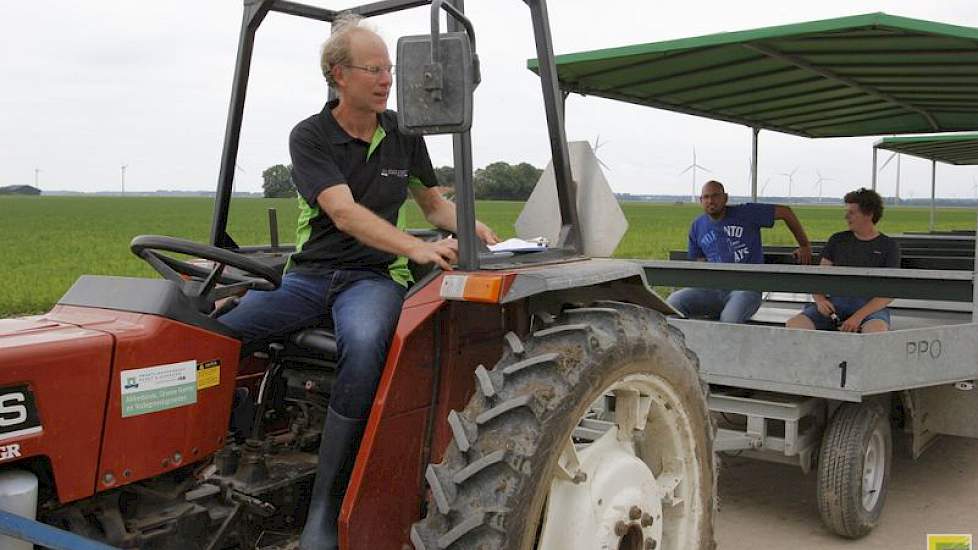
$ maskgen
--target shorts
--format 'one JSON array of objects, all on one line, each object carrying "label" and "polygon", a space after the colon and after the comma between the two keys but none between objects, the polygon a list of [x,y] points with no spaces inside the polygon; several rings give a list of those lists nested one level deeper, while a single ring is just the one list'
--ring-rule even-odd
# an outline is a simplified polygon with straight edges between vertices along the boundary
[{"label": "shorts", "polygon": [[[869,298],[855,297],[835,296],[828,299],[834,305],[839,321],[845,321],[868,302]],[[805,306],[801,313],[811,320],[817,330],[838,330],[832,318],[822,315],[818,310],[816,304],[810,303]],[[888,308],[883,308],[868,315],[861,323],[860,327],[873,320],[879,320],[884,321],[889,329],[891,325],[890,313]]]}]

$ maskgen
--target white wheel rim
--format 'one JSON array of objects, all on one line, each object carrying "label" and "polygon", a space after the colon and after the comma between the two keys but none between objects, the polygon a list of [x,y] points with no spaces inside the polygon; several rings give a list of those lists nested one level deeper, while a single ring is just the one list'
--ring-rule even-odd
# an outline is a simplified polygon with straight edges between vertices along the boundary
[{"label": "white wheel rim", "polygon": [[662,378],[642,374],[627,376],[609,386],[603,393],[614,397],[615,412],[590,409],[562,450],[551,485],[537,550],[590,550],[596,548],[615,550],[675,550],[691,548],[703,513],[695,497],[700,481],[692,424],[679,397]]},{"label": "white wheel rim", "polygon": [[867,512],[873,511],[879,499],[883,483],[885,468],[885,444],[882,433],[878,430],[874,430],[866,449],[863,464],[862,489],[862,505]]}]

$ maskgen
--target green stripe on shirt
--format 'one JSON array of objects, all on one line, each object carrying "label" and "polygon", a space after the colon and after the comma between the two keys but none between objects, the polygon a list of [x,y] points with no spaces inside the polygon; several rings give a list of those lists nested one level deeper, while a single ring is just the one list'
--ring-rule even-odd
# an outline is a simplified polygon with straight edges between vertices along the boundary
[{"label": "green stripe on shirt", "polygon": [[[296,237],[296,253],[300,252],[303,246],[311,236],[312,228],[311,223],[321,212],[318,206],[312,206],[299,195],[297,195],[300,210],[298,219]],[[406,288],[414,281],[413,276],[408,268],[408,259],[404,256],[398,256],[388,267],[390,278]],[[378,124],[368,148],[367,159],[371,156],[386,136],[386,131]],[[406,229],[406,218],[405,203],[399,209],[396,227],[402,231]],[[424,186],[420,179],[412,176],[408,182],[409,187]],[[285,267],[286,272],[292,267],[291,256]]]}]

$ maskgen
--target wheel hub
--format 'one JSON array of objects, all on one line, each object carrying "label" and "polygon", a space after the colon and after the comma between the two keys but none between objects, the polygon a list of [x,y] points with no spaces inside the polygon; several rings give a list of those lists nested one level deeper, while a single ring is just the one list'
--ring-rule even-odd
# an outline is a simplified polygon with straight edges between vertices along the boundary
[{"label": "wheel hub", "polygon": [[872,511],[875,507],[880,495],[882,488],[885,469],[885,445],[882,434],[877,431],[872,434],[864,455],[863,466],[862,488],[863,494],[862,503],[865,511]]},{"label": "wheel hub", "polygon": [[662,536],[662,499],[664,494],[650,468],[635,455],[634,445],[630,440],[620,441],[617,427],[612,427],[598,439],[576,453],[580,463],[572,465],[561,464],[562,468],[570,465],[568,475],[557,476],[552,485],[546,516],[546,522],[538,549],[604,548],[609,549],[655,549]]}]

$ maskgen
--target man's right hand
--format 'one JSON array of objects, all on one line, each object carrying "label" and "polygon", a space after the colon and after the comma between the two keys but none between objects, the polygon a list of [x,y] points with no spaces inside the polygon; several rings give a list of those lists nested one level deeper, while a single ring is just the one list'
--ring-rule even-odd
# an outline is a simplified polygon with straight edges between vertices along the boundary
[{"label": "man's right hand", "polygon": [[792,253],[793,257],[795,258],[796,262],[802,265],[807,265],[811,264],[812,258],[812,249],[811,245],[802,245],[795,249]]},{"label": "man's right hand", "polygon": [[834,306],[829,299],[824,296],[820,295],[815,295],[814,298],[817,309],[819,313],[826,317],[830,317],[835,311]]},{"label": "man's right hand", "polygon": [[432,242],[419,241],[418,245],[411,249],[408,254],[409,259],[414,262],[421,265],[433,263],[442,269],[447,271],[452,270],[452,264],[457,263],[458,246],[457,241],[453,238],[447,238]]}]

